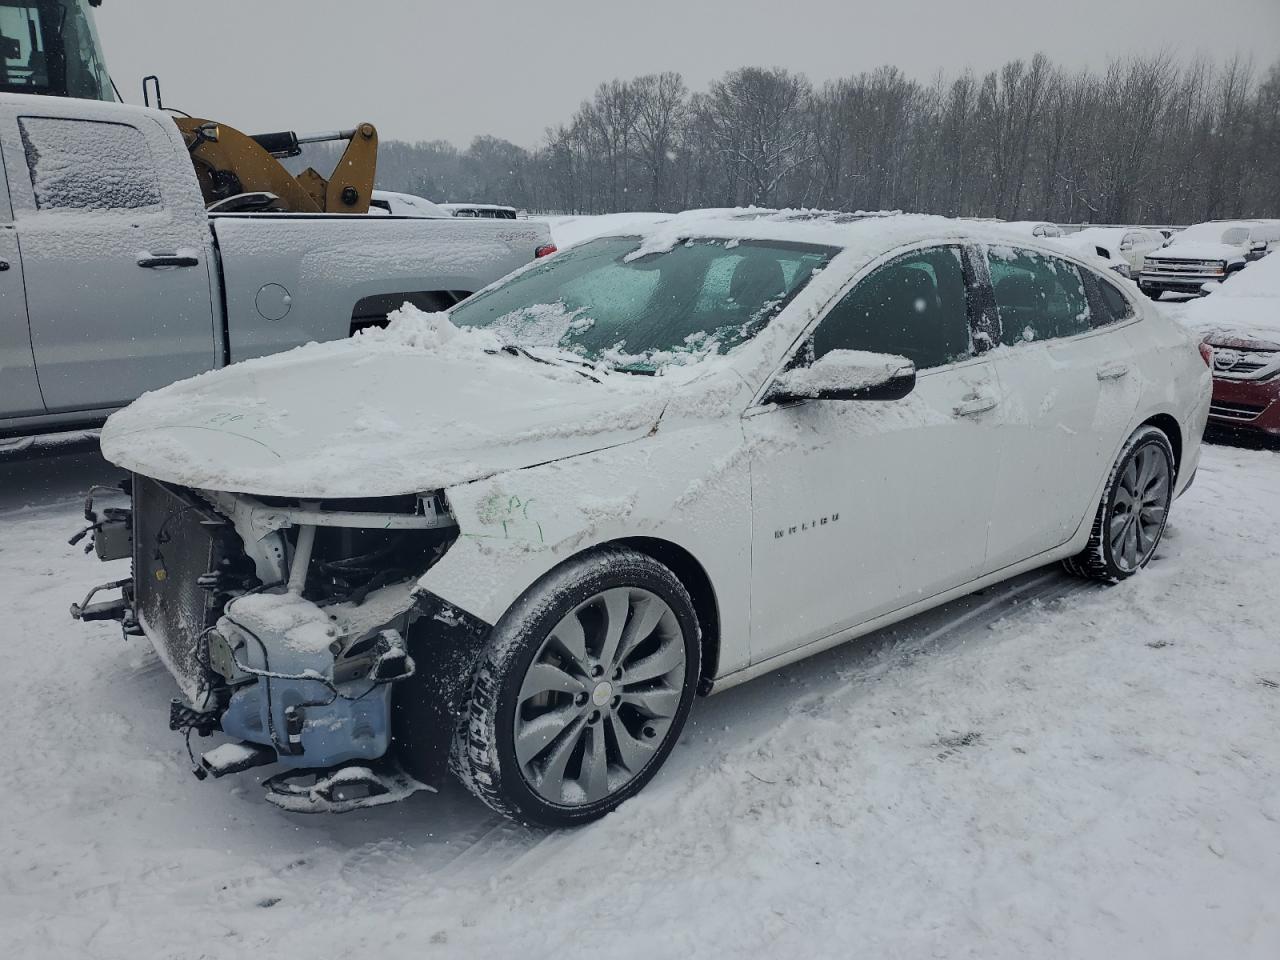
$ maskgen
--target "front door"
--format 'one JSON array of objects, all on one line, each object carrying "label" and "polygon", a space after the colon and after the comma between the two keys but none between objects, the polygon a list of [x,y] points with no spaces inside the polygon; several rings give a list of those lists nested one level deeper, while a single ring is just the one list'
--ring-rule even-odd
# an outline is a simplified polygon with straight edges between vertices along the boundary
[{"label": "front door", "polygon": [[914,393],[899,401],[814,401],[754,408],[743,419],[752,456],[752,660],[758,662],[932,596],[980,576],[985,569],[987,527],[1000,459],[999,396],[991,362],[975,350],[963,252],[959,246],[934,246],[898,256],[861,279],[819,323],[794,362],[811,362],[833,348],[905,355],[917,365],[918,379]]},{"label": "front door", "polygon": [[0,133],[22,255],[32,346],[45,404],[50,413],[119,407],[146,391],[211,368],[216,362],[207,219],[180,187],[198,188],[189,166],[184,179],[160,176],[159,156],[172,163],[175,144],[156,119],[70,99],[15,115],[13,107],[5,112]]},{"label": "front door", "polygon": [[45,410],[39,387],[31,345],[20,253],[3,176],[0,174],[0,419],[43,414]]}]

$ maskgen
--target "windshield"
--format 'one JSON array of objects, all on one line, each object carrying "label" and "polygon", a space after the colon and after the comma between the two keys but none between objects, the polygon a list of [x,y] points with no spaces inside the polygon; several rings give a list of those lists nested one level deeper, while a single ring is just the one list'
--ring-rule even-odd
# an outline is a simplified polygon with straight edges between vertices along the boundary
[{"label": "windshield", "polygon": [[116,100],[102,58],[100,44],[86,0],[0,0],[0,91],[63,96],[108,101]]},{"label": "windshield", "polygon": [[582,359],[626,370],[649,373],[669,364],[687,363],[712,353],[723,353],[751,338],[780,311],[837,252],[835,248],[795,243],[698,239],[688,240],[667,251],[635,258],[640,241],[634,238],[601,238],[570,249],[453,308],[449,317],[456,326],[490,329],[506,344],[524,348],[566,351]]}]

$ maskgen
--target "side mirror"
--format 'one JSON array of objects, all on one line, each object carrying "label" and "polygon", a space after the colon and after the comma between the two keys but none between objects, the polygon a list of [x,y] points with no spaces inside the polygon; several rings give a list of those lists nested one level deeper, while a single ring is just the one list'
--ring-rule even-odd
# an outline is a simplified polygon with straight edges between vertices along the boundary
[{"label": "side mirror", "polygon": [[847,350],[832,350],[811,365],[790,370],[779,375],[765,398],[765,402],[784,403],[805,400],[876,400],[885,401],[901,399],[913,391],[916,380],[914,364],[903,356]]}]

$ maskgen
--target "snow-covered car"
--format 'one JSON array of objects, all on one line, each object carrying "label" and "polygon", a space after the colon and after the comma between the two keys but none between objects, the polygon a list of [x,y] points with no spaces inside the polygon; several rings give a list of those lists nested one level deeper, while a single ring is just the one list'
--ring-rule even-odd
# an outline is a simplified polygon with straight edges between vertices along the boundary
[{"label": "snow-covered car", "polygon": [[482,203],[446,203],[438,205],[443,209],[449,212],[451,216],[460,218],[514,220],[518,218],[518,211],[513,207],[503,205]]},{"label": "snow-covered car", "polygon": [[1280,220],[1208,221],[1192,226],[1174,235],[1163,249],[1148,255],[1138,279],[1143,292],[1155,299],[1167,292],[1201,295],[1211,291],[1247,266],[1280,246]]},{"label": "snow-covered car", "polygon": [[416,195],[384,190],[374,190],[371,195],[369,214],[438,219],[446,219],[454,215],[431,201]]},{"label": "snow-covered car", "polygon": [[1188,304],[1182,318],[1212,350],[1213,398],[1209,414],[1209,425],[1237,432],[1280,437],[1280,257],[1270,256],[1254,265],[1212,295]]},{"label": "snow-covered car", "polygon": [[637,234],[592,239],[512,275],[440,315],[403,308],[388,329],[240,364],[152,393],[110,419],[101,438],[105,457],[132,472],[132,510],[88,508],[104,557],[133,555],[133,575],[119,600],[78,606],[80,616],[114,617],[149,638],[183,690],[170,715],[174,729],[220,731],[234,741],[203,754],[203,769],[218,774],[276,761],[285,769],[267,781],[269,800],[293,810],[339,809],[396,798],[430,777],[447,751],[459,777],[493,809],[538,824],[572,824],[600,816],[640,790],[674,747],[693,701],[1020,572],[1059,560],[1077,574],[1115,582],[1139,571],[1157,549],[1170,505],[1195,474],[1210,394],[1210,372],[1194,336],[1106,274],[1044,242],[1011,243],[1006,231],[921,215],[848,221],[687,214]]},{"label": "snow-covered car", "polygon": [[1001,223],[1005,229],[1027,236],[1035,238],[1057,238],[1062,236],[1062,230],[1058,225],[1051,222],[1041,221],[991,221],[997,223]]},{"label": "snow-covered car", "polygon": [[1060,238],[1062,244],[1093,254],[1112,265],[1124,277],[1136,277],[1141,272],[1147,256],[1164,245],[1165,237],[1157,230],[1138,227],[1088,227]]}]

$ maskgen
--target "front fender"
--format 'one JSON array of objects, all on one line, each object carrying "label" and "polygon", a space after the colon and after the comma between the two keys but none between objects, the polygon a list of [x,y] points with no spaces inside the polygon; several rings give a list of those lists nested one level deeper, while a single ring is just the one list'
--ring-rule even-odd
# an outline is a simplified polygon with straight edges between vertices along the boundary
[{"label": "front fender", "polygon": [[671,431],[619,446],[448,488],[445,493],[459,527],[459,538],[419,582],[426,590],[492,625],[527,588],[558,564],[591,548],[629,537],[647,537],[674,543],[694,556],[706,571],[715,591],[721,623],[720,673],[749,663],[750,475],[743,434],[737,425],[721,423]]}]

